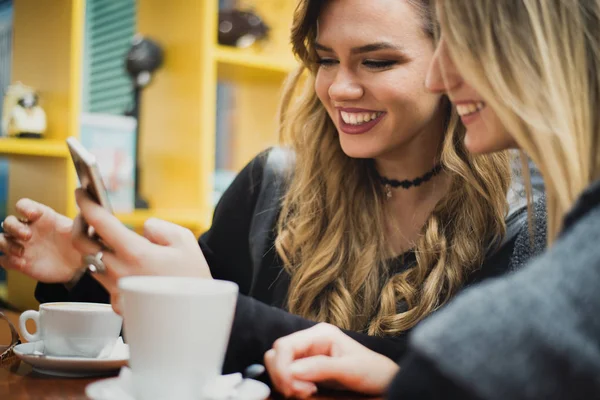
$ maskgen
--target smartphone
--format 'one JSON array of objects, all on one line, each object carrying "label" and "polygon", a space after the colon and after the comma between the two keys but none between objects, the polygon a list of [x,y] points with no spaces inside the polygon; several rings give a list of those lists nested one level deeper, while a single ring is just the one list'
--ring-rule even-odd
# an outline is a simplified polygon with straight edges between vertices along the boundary
[{"label": "smartphone", "polygon": [[[89,152],[75,137],[70,137],[66,140],[81,187],[87,191],[91,198],[103,207],[112,213],[112,209],[107,192],[100,173],[99,166],[94,155]],[[101,240],[90,226],[85,228],[89,237],[97,240]]]}]

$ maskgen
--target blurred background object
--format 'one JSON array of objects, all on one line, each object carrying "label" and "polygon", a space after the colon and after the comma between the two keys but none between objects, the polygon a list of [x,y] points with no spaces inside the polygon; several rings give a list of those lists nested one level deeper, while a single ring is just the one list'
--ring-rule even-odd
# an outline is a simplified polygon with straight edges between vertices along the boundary
[{"label": "blurred background object", "polygon": [[149,85],[152,79],[153,73],[163,64],[163,52],[161,47],[156,42],[149,38],[145,38],[140,35],[135,35],[126,56],[125,61],[126,69],[132,81],[133,91],[133,105],[128,115],[132,116],[137,122],[136,126],[135,147],[135,167],[134,180],[135,184],[134,188],[135,204],[135,209],[145,209],[149,208],[148,201],[140,194],[140,179],[141,169],[139,163],[140,141],[141,133],[139,119],[140,121],[141,93],[142,89]]},{"label": "blurred background object", "polygon": [[[12,36],[13,26],[13,14],[12,1],[6,0],[0,0],[0,121],[3,121],[3,103],[5,94],[11,81],[12,48],[13,34]],[[8,161],[5,157],[0,157],[0,217],[2,220],[6,217],[7,203],[8,179]],[[0,266],[0,300],[7,298],[6,273]],[[3,131],[2,124],[0,124],[0,131]]]},{"label": "blurred background object", "polygon": [[7,87],[3,107],[3,119],[2,124],[3,136],[23,138],[33,138],[37,139],[42,138],[47,128],[46,115],[43,109],[39,104],[39,97],[35,90],[19,83]]},{"label": "blurred background object", "polygon": [[80,120],[81,138],[81,144],[95,156],[99,166],[113,211],[117,213],[130,213],[134,211],[135,207],[134,175],[136,155],[136,131],[137,121],[134,117],[97,113],[82,113]]},{"label": "blurred background object", "polygon": [[219,11],[218,40],[219,44],[244,48],[250,47],[259,40],[265,39],[269,31],[269,27],[264,22],[261,17],[254,12],[249,10],[229,9],[224,9]]}]

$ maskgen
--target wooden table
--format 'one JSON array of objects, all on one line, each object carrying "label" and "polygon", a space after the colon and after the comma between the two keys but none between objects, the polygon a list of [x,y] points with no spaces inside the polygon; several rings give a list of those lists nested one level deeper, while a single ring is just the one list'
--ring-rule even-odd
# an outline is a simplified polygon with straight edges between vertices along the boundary
[{"label": "wooden table", "polygon": [[[56,400],[60,399],[79,400],[89,400],[85,393],[85,387],[90,383],[100,379],[104,379],[107,377],[95,378],[59,378],[36,373],[29,364],[18,361],[11,366],[0,366],[0,400]],[[348,395],[341,394],[333,396],[318,396],[312,400],[323,400],[360,399],[361,397],[354,395]],[[7,343],[10,339],[10,335],[7,327],[5,332],[4,328],[0,328],[0,343]],[[3,311],[15,325],[18,329],[18,314],[11,312]],[[275,394],[274,399],[281,398]]]},{"label": "wooden table", "polygon": [[12,368],[4,367],[0,367],[0,399],[21,400],[69,399],[72,400],[85,400],[89,399],[85,395],[85,386],[97,379],[81,378],[58,378],[35,373],[30,366],[23,362],[17,362]]},{"label": "wooden table", "polygon": [[[56,399],[85,400],[89,399],[85,395],[85,389],[86,385],[99,378],[58,378],[41,374],[34,372],[29,364],[18,361],[9,366],[0,366],[0,399],[20,400],[39,399]],[[10,341],[10,333],[8,328],[2,327],[0,330],[0,343],[5,344]],[[3,311],[18,329],[18,320],[19,314],[8,311]],[[29,329],[33,331],[35,330],[32,325]]]}]

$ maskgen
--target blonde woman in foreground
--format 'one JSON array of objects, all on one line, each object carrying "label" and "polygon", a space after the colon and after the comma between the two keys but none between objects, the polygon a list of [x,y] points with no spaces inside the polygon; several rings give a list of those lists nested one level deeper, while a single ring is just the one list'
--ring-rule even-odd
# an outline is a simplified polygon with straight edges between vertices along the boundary
[{"label": "blonde woman in foreground", "polygon": [[477,153],[501,150],[516,144],[532,158],[542,172],[546,184],[550,249],[515,274],[484,283],[466,291],[416,329],[411,336],[408,352],[398,366],[359,345],[331,326],[321,325],[279,340],[265,356],[269,371],[278,388],[287,395],[304,396],[308,393],[294,390],[293,382],[324,383],[373,394],[382,394],[392,381],[388,397],[407,399],[585,399],[600,397],[600,180],[600,0],[491,0],[461,1],[439,0],[436,5],[441,27],[441,38],[427,78],[427,87],[434,92],[445,92],[456,105],[467,128],[465,143],[469,150]]}]

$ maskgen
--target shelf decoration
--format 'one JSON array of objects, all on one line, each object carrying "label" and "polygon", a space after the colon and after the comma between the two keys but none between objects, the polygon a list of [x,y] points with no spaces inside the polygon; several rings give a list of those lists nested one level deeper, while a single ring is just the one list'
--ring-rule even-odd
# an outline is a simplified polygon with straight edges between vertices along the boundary
[{"label": "shelf decoration", "polygon": [[246,48],[251,46],[256,42],[266,38],[270,29],[259,15],[251,11],[247,11],[236,9],[219,10],[218,42],[222,45],[231,46],[241,48]]},{"label": "shelf decoration", "polygon": [[8,87],[6,95],[4,100],[2,128],[2,135],[5,136],[21,138],[33,138],[38,139],[43,137],[46,131],[47,127],[46,113],[39,104],[39,99],[38,95],[34,89],[19,82]]},{"label": "shelf decoration", "polygon": [[156,42],[149,38],[146,38],[138,34],[134,36],[131,46],[126,56],[126,69],[132,80],[134,91],[134,101],[132,110],[129,114],[134,117],[137,122],[136,127],[136,147],[135,158],[136,162],[135,171],[135,185],[134,189],[135,193],[135,209],[149,209],[149,204],[142,196],[140,192],[140,183],[141,179],[140,164],[140,117],[141,90],[149,85],[152,79],[152,74],[163,65],[163,51],[160,45]]}]

